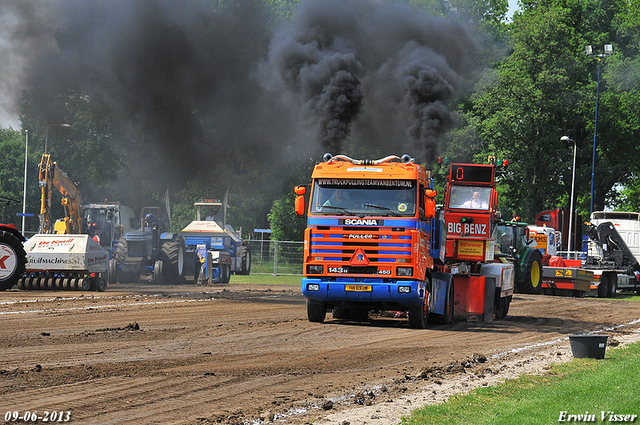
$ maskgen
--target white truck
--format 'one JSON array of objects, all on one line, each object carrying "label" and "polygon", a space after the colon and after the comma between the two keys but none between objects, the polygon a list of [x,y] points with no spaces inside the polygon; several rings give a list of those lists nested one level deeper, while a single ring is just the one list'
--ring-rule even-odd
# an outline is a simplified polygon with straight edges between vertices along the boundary
[{"label": "white truck", "polygon": [[637,276],[640,271],[640,212],[597,211],[591,214],[591,221],[587,225],[587,234],[589,238],[587,242],[586,255],[583,267],[593,271],[594,279],[591,285],[591,293],[600,297],[613,297],[618,289],[634,291],[640,295],[640,283]]}]

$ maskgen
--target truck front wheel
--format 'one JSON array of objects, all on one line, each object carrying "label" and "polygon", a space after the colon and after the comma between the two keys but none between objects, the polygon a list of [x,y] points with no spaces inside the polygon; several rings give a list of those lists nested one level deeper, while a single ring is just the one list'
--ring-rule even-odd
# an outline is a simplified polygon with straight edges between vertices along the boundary
[{"label": "truck front wheel", "polygon": [[311,322],[320,323],[324,322],[327,310],[326,306],[322,305],[312,304],[307,300],[306,304],[308,320]]},{"label": "truck front wheel", "polygon": [[429,299],[430,295],[429,293],[424,297],[424,301],[421,306],[409,308],[408,313],[408,317],[411,328],[421,329],[425,329],[427,327],[430,310],[429,307]]}]

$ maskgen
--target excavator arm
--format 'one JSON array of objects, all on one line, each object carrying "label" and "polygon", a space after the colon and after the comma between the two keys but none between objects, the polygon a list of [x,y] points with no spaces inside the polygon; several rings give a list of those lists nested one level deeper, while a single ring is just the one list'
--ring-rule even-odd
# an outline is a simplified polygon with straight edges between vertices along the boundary
[{"label": "excavator arm", "polygon": [[82,229],[82,224],[83,216],[81,202],[81,194],[73,180],[63,171],[59,168],[56,162],[52,162],[49,154],[43,154],[39,169],[39,182],[41,193],[40,228],[39,233],[54,233],[52,216],[51,211],[51,198],[53,187],[57,188],[63,197],[61,203],[65,208],[64,229],[57,229],[57,233],[72,234],[80,234]]}]

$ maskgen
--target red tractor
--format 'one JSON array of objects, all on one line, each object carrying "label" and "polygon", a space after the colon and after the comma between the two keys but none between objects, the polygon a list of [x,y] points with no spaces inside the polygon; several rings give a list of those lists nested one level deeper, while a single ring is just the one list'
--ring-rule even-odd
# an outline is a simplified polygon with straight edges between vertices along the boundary
[{"label": "red tractor", "polygon": [[25,239],[21,232],[12,224],[0,224],[0,291],[5,291],[12,288],[22,276],[25,271],[26,259],[26,254],[23,245]]}]

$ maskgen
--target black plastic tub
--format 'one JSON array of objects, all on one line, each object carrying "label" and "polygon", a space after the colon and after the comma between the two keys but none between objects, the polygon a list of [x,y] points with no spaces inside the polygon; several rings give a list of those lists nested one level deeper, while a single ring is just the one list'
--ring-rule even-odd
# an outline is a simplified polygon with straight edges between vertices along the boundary
[{"label": "black plastic tub", "polygon": [[603,359],[605,356],[606,346],[608,335],[600,335],[582,334],[580,335],[569,335],[570,344],[572,352],[574,358],[588,358]]}]

